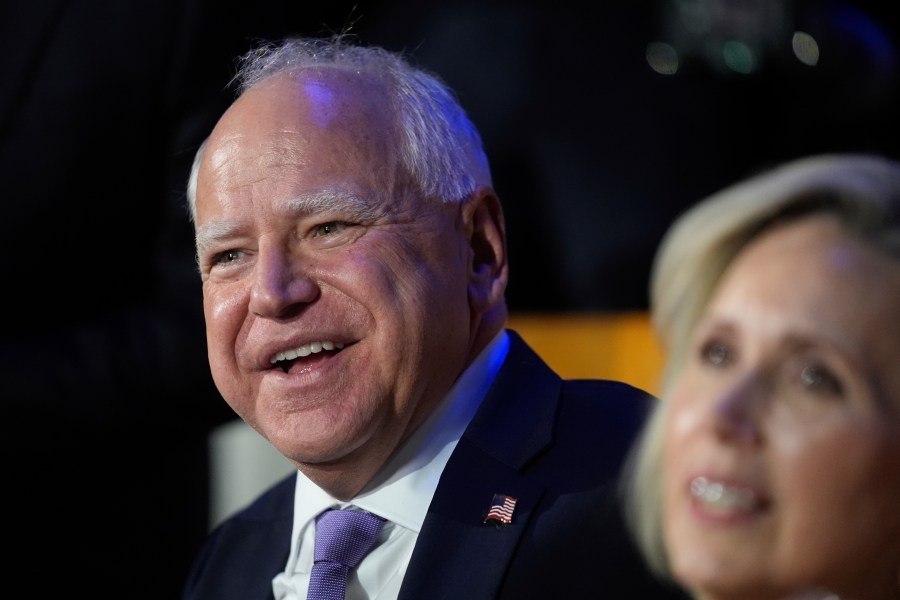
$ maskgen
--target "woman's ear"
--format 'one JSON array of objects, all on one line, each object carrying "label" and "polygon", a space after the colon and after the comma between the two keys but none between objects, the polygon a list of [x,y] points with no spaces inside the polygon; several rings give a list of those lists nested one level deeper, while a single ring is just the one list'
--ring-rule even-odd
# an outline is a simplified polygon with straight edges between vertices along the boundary
[{"label": "woman's ear", "polygon": [[474,310],[482,313],[503,302],[508,279],[505,221],[500,201],[493,189],[480,185],[464,203],[462,210],[463,226],[468,235],[468,240],[471,259],[469,282],[469,301]]}]

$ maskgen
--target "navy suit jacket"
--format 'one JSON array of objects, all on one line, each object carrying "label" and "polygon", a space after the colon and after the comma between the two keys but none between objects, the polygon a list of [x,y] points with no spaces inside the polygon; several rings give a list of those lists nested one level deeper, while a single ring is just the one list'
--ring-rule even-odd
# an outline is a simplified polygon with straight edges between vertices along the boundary
[{"label": "navy suit jacket", "polygon": [[[449,459],[427,513],[400,591],[400,600],[438,600],[594,598],[685,598],[679,593],[655,580],[644,568],[624,529],[616,488],[621,464],[654,399],[643,391],[620,382],[595,380],[565,381],[556,374],[511,330],[511,350],[488,394]],[[212,533],[185,588],[184,600],[244,600],[273,598],[271,581],[286,565],[292,531],[294,474],[269,489],[246,509],[227,520]],[[483,522],[496,493],[517,498],[512,523],[500,526]]]}]

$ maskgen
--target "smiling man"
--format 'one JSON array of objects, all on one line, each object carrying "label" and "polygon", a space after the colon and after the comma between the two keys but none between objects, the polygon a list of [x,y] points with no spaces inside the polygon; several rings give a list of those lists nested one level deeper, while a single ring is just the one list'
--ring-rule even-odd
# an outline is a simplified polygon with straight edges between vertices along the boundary
[{"label": "smiling man", "polygon": [[563,382],[506,324],[507,253],[503,213],[476,129],[444,83],[391,52],[359,46],[340,36],[330,39],[295,39],[262,47],[243,58],[240,94],[199,151],[188,188],[203,286],[210,363],[216,384],[229,405],[298,469],[214,531],[184,591],[187,599],[314,598],[316,534],[324,514],[335,510],[371,512],[380,523],[372,548],[348,573],[345,598],[424,598],[669,597],[644,570],[624,533],[613,485],[624,455],[653,398],[618,381]]}]

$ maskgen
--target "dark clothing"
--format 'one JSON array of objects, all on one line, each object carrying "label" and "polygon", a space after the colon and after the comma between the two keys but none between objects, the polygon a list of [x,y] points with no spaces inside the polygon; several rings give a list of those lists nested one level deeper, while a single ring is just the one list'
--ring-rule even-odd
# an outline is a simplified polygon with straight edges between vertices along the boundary
[{"label": "dark clothing", "polygon": [[[611,381],[563,381],[512,331],[510,353],[484,401],[453,452],[436,489],[401,588],[400,600],[444,600],[582,598],[684,598],[652,578],[645,569],[624,530],[616,482],[624,457],[654,398],[627,384]],[[286,565],[291,540],[295,474],[277,484],[214,531],[196,565],[183,599],[188,600],[237,600],[273,598],[271,581]],[[498,527],[483,522],[494,494],[505,494],[517,499],[512,523]]]}]

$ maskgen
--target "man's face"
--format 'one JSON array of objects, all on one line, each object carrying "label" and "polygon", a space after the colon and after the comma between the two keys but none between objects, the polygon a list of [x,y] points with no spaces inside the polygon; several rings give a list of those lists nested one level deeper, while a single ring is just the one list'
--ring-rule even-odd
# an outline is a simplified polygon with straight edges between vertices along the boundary
[{"label": "man's face", "polygon": [[383,108],[388,105],[381,88],[360,74],[300,75],[279,75],[243,95],[222,118],[212,135],[199,173],[197,193],[197,228],[210,363],[217,386],[231,408],[303,470],[377,469],[444,395],[468,362],[473,322],[467,290],[472,262],[465,204],[441,204],[421,199],[404,177],[394,148],[394,125]]}]

